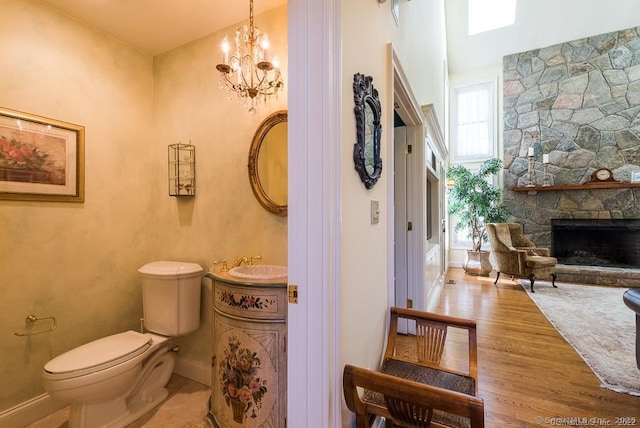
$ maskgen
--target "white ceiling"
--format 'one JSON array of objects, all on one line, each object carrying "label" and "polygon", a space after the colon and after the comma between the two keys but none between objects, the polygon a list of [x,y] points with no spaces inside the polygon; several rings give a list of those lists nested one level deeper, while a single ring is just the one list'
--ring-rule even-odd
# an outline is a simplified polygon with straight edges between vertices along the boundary
[{"label": "white ceiling", "polygon": [[[249,21],[249,0],[76,0],[40,0],[80,21],[95,27],[151,55],[157,55],[212,33],[217,30],[242,21]],[[254,14],[257,15],[275,7],[286,4],[286,0],[254,0]],[[256,20],[256,27],[260,22]]]},{"label": "white ceiling", "polygon": [[470,36],[467,31],[467,0],[445,0],[445,7],[448,53],[449,74],[458,74],[502,64],[502,58],[506,55],[544,47],[604,33],[640,26],[640,1],[636,0],[517,0],[515,21],[514,25]]},{"label": "white ceiling", "polygon": [[[449,70],[452,75],[500,65],[504,55],[515,53],[612,31],[640,25],[640,0],[517,0],[516,23],[511,26],[471,36],[467,34],[467,0],[444,0],[446,20]],[[222,28],[248,20],[249,0],[40,0],[75,18],[102,30],[148,54],[157,55],[207,35]],[[286,4],[287,0],[255,0],[255,16],[269,9]]]}]

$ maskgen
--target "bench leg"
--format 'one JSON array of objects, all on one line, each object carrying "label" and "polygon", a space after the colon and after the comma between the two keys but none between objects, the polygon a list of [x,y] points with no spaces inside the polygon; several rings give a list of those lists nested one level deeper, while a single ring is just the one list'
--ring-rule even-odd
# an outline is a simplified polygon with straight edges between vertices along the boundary
[{"label": "bench leg", "polygon": [[531,292],[533,293],[535,292],[534,289],[535,276],[532,274],[530,274],[528,278],[530,280],[530,284]]},{"label": "bench leg", "polygon": [[558,288],[555,284],[556,277],[557,277],[555,273],[553,273],[551,274],[552,278],[552,285],[554,288]]},{"label": "bench leg", "polygon": [[497,276],[495,282],[494,280],[494,284],[497,284],[498,280],[500,276],[500,271],[497,271]]}]

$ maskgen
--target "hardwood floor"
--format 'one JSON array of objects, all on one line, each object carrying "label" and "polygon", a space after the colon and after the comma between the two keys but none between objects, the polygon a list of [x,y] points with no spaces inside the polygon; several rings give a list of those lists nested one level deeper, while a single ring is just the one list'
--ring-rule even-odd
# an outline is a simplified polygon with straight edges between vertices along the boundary
[{"label": "hardwood floor", "polygon": [[[435,312],[477,320],[478,337],[479,394],[485,401],[485,427],[490,428],[569,426],[616,427],[640,427],[640,398],[603,389],[598,379],[574,350],[551,325],[519,284],[502,278],[497,286],[493,284],[494,279],[466,276],[461,269],[449,269],[446,278],[456,280],[454,285],[446,284]],[[202,385],[183,386],[185,380],[175,375],[170,385],[176,398],[169,399],[157,410],[132,425],[138,427],[195,427],[197,421],[203,421],[209,389]],[[442,363],[463,370],[468,362],[459,358],[467,354],[465,335],[451,333],[447,341]],[[68,414],[67,408],[31,426],[65,428]],[[576,418],[595,418],[592,424],[578,424]]]},{"label": "hardwood floor", "polygon": [[[490,279],[465,275],[462,269],[450,269],[447,273],[443,291],[435,312],[476,320],[478,337],[479,394],[485,401],[485,427],[499,427],[590,426],[602,427],[633,426],[640,427],[640,398],[600,388],[599,380],[576,352],[545,318],[520,284],[505,278],[494,286],[495,272]],[[463,346],[464,341],[452,335],[451,348],[445,351],[444,359],[454,367],[464,364],[452,356],[465,354],[455,346]],[[456,280],[456,284],[445,284],[450,279]]]}]

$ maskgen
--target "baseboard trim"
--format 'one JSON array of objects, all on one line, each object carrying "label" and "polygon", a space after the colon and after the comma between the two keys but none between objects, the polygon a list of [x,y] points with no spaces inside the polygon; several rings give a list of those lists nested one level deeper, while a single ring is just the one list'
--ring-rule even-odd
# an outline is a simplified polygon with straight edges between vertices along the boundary
[{"label": "baseboard trim", "polygon": [[177,374],[204,385],[211,386],[211,366],[203,363],[178,356],[177,355],[173,372]]},{"label": "baseboard trim", "polygon": [[[45,393],[0,413],[0,428],[8,428],[23,427],[39,420],[67,406],[68,403],[53,400],[49,395]],[[174,368],[174,373],[199,383],[210,386],[211,384],[211,367],[205,364],[177,356]]]},{"label": "baseboard trim", "polygon": [[0,413],[0,428],[8,428],[23,427],[39,420],[67,406],[67,403],[54,400],[46,393],[41,395],[20,404]]}]

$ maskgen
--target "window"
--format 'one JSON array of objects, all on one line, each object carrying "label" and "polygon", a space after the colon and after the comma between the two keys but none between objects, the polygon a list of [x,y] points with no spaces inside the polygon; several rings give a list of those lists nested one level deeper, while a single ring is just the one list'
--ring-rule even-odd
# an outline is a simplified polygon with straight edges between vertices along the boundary
[{"label": "window", "polygon": [[[473,171],[477,170],[482,162],[497,155],[497,122],[496,107],[497,103],[496,84],[497,79],[493,79],[464,85],[458,85],[453,88],[451,99],[451,120],[450,127],[451,133],[450,164],[462,164]],[[471,247],[471,241],[468,235],[468,230],[455,231],[454,227],[457,223],[455,216],[449,216],[450,243],[452,248],[461,249],[467,249]]]},{"label": "window", "polygon": [[451,124],[452,158],[452,163],[460,163],[483,160],[494,156],[496,148],[495,137],[496,132],[495,113],[495,81],[487,81],[470,86],[455,87],[452,102],[452,120]]}]

